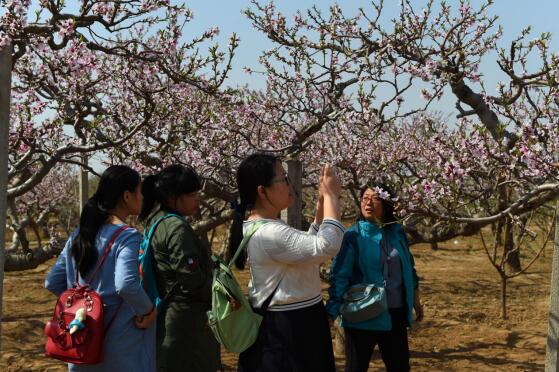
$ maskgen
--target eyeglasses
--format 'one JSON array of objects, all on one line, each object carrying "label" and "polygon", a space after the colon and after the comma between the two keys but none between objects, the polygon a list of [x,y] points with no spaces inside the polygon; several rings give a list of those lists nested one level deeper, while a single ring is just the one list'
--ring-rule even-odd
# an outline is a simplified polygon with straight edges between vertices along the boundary
[{"label": "eyeglasses", "polygon": [[377,196],[370,197],[366,196],[362,198],[361,202],[365,204],[368,204],[372,202],[379,202],[382,200]]},{"label": "eyeglasses", "polygon": [[290,183],[290,181],[287,175],[285,175],[281,178],[272,180],[272,183],[285,183],[289,185]]}]

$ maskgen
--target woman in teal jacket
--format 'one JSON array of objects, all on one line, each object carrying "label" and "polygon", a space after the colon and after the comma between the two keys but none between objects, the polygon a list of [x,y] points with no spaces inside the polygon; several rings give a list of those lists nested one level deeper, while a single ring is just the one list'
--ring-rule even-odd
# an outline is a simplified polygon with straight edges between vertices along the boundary
[{"label": "woman in teal jacket", "polygon": [[332,320],[338,317],[345,293],[353,285],[363,283],[385,286],[387,296],[388,310],[373,319],[351,324],[342,318],[341,323],[345,333],[346,372],[367,371],[374,348],[378,344],[387,371],[409,371],[409,352],[407,334],[407,329],[412,323],[413,309],[416,313],[416,320],[421,321],[423,317],[423,310],[420,302],[418,286],[419,279],[416,273],[413,257],[409,249],[407,239],[401,225],[397,224],[393,212],[393,193],[384,185],[371,183],[361,189],[361,218],[346,231],[341,249],[333,262],[330,277],[329,299],[326,306],[327,311]]}]

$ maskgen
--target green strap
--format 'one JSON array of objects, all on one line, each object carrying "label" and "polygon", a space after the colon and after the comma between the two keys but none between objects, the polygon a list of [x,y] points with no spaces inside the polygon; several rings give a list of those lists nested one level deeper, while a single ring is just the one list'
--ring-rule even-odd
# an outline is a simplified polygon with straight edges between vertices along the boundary
[{"label": "green strap", "polygon": [[258,220],[252,224],[251,225],[248,229],[247,233],[245,234],[244,235],[242,240],[235,254],[231,260],[229,262],[227,266],[230,268],[239,256],[241,253],[246,247],[250,239],[259,228],[263,225],[269,221],[260,220]]}]

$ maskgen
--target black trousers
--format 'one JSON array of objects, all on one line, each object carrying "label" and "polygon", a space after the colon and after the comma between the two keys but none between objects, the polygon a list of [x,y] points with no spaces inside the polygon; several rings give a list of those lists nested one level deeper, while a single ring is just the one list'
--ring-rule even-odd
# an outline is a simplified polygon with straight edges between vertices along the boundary
[{"label": "black trousers", "polygon": [[407,329],[407,308],[399,308],[397,309],[389,309],[392,320],[392,329],[389,331],[374,331],[345,327],[344,332],[345,336],[346,372],[367,372],[371,357],[375,347],[378,344],[383,361],[388,372],[406,372],[410,370],[409,359],[409,351]]},{"label": "black trousers", "polygon": [[266,311],[262,322],[256,342],[239,356],[238,371],[243,372],[331,372],[335,372],[335,365],[329,325],[327,315],[323,303],[319,302],[315,305],[301,309],[277,312]]},{"label": "black trousers", "polygon": [[204,308],[192,308],[185,304],[173,303],[164,307],[158,315],[157,324],[156,359],[158,372],[214,372],[220,368],[220,347],[207,323],[207,316]]}]

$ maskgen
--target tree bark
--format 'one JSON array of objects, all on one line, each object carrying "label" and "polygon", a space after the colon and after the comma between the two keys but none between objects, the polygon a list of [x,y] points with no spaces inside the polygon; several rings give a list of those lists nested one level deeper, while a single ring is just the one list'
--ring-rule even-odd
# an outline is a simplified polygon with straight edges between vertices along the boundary
[{"label": "tree bark", "polygon": [[80,214],[83,209],[89,198],[89,189],[88,172],[86,167],[88,163],[88,157],[85,153],[82,157],[82,161],[85,166],[80,167],[79,176],[79,190],[80,210]]},{"label": "tree bark", "polygon": [[501,275],[501,297],[502,313],[502,317],[503,319],[507,319],[507,278],[506,276],[503,272]]},{"label": "tree bark", "polygon": [[28,253],[14,253],[6,255],[4,267],[5,271],[19,271],[32,269],[54,257],[60,253],[64,246],[64,239],[56,239],[54,238],[49,242],[45,246],[33,249]]},{"label": "tree bark", "polygon": [[334,342],[334,350],[335,354],[340,355],[344,355],[345,351],[345,338],[343,329],[340,325],[339,320],[336,320],[333,325],[335,333]]},{"label": "tree bark", "polygon": [[302,164],[300,160],[290,160],[287,162],[288,176],[294,196],[294,203],[288,208],[287,215],[287,222],[290,226],[301,230],[303,226],[302,186],[303,169]]},{"label": "tree bark", "polygon": [[[9,153],[8,146],[10,111],[11,86],[12,48],[10,43],[0,51],[0,221],[4,221],[6,221],[7,201],[8,171],[8,155]],[[2,315],[3,293],[4,265],[6,260],[5,255],[5,232],[6,224],[3,222],[0,225],[0,341],[2,333]],[[1,341],[0,343],[0,358],[1,354]]]},{"label": "tree bark", "polygon": [[552,273],[551,277],[550,300],[548,324],[547,347],[546,347],[545,370],[547,372],[559,372],[559,212],[556,216],[555,235],[553,248]]},{"label": "tree bark", "polygon": [[502,252],[506,255],[507,259],[506,263],[512,272],[517,272],[521,271],[521,267],[519,247],[515,247],[515,241],[513,231],[513,223],[511,219],[507,218],[505,231],[504,252]]},{"label": "tree bark", "polygon": [[452,91],[459,101],[468,105],[473,109],[480,120],[489,131],[494,139],[499,142],[505,137],[508,141],[508,147],[511,148],[517,140],[517,137],[502,127],[498,117],[491,109],[489,105],[485,101],[482,95],[473,91],[464,81],[464,80],[461,76],[456,80],[450,82]]},{"label": "tree bark", "polygon": [[223,212],[217,216],[199,222],[193,225],[193,229],[195,233],[201,236],[205,234],[209,231],[216,228],[221,225],[226,223],[234,218],[235,211],[230,209]]}]

